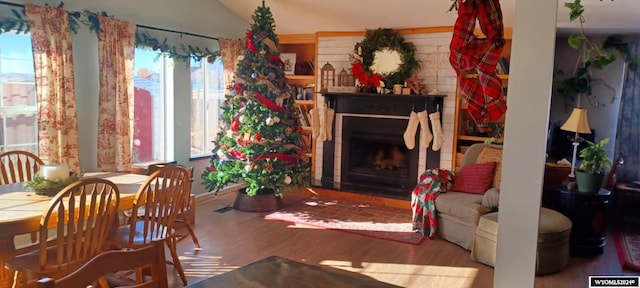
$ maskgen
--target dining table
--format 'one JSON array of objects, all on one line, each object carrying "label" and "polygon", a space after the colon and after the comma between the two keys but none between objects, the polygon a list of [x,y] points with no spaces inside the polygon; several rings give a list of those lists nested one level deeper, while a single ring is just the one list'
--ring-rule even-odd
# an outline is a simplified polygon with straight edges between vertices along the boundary
[{"label": "dining table", "polygon": [[[44,213],[48,208],[52,197],[37,194],[23,187],[25,183],[13,183],[15,184],[0,185],[0,262],[3,266],[0,270],[0,288],[12,287],[14,272],[4,267],[4,262],[15,255],[16,251],[15,237],[19,235],[26,234],[39,231],[40,225],[40,221]],[[129,173],[109,172],[91,172],[84,173],[83,177],[96,177],[106,179],[111,181],[118,187],[119,193],[119,201],[118,210],[123,211],[132,208],[134,197],[137,191],[147,178],[147,175]]]}]

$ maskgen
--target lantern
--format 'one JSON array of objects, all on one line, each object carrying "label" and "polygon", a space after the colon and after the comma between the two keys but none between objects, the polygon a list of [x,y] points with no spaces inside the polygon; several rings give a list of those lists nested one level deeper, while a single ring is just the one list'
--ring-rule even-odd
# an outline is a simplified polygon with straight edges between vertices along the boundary
[{"label": "lantern", "polygon": [[352,78],[350,74],[343,68],[339,74],[338,75],[338,82],[337,86],[341,86],[345,87],[350,86],[354,86]]},{"label": "lantern", "polygon": [[333,66],[328,62],[321,68],[321,92],[327,92],[329,86],[335,86],[335,70]]}]

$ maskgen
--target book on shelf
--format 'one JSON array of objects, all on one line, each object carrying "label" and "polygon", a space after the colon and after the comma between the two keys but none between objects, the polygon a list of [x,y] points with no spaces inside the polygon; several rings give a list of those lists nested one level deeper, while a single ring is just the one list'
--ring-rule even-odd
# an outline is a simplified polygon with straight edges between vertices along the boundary
[{"label": "book on shelf", "polygon": [[499,74],[509,74],[509,60],[505,57],[504,56],[499,58],[497,67],[499,67],[502,71],[503,72]]},{"label": "book on shelf", "polygon": [[303,146],[302,148],[305,153],[310,153],[312,148],[312,144],[311,146],[312,140],[312,135],[310,134],[303,134],[302,137],[302,142]]},{"label": "book on shelf", "polygon": [[311,119],[312,119],[309,109],[306,109],[306,111],[305,115],[310,127],[312,126],[312,122]]},{"label": "book on shelf", "polygon": [[506,74],[504,70],[502,69],[501,65],[497,64],[499,65],[496,65],[495,69],[495,73],[498,75]]},{"label": "book on shelf", "polygon": [[306,110],[303,105],[297,105],[296,108],[295,113],[298,118],[299,124],[302,126],[310,126],[310,122],[308,118],[307,120],[307,112],[304,110]]}]

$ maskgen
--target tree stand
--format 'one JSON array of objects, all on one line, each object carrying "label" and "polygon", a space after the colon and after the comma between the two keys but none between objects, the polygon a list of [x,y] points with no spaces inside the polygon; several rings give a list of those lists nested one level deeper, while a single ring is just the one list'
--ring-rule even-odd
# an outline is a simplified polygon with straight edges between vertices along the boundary
[{"label": "tree stand", "polygon": [[249,212],[270,212],[275,211],[283,207],[282,200],[281,198],[276,196],[271,189],[266,189],[260,190],[255,196],[250,196],[246,194],[246,188],[239,189],[235,200],[233,206],[233,208],[240,211]]}]

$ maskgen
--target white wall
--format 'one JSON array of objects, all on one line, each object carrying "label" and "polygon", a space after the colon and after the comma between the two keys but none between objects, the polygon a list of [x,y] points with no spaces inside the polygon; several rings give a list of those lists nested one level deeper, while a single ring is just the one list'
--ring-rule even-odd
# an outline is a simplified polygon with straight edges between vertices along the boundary
[{"label": "white wall", "polygon": [[[453,144],[453,135],[455,107],[456,75],[449,63],[449,44],[452,35],[451,31],[442,33],[414,34],[403,35],[405,42],[412,42],[416,47],[416,58],[422,66],[417,76],[423,78],[429,92],[434,89],[436,81],[436,71],[438,71],[438,89],[441,95],[445,95],[441,120],[445,139],[440,152],[440,167],[447,168],[451,167]],[[322,67],[328,61],[338,73],[343,69],[350,71],[351,63],[348,55],[353,54],[354,45],[363,40],[364,36],[344,36],[340,37],[318,37],[318,67]],[[321,150],[322,142],[316,142],[316,151]],[[317,87],[321,86],[318,78]],[[323,101],[321,96],[318,101]],[[415,110],[421,111],[421,107]]]},{"label": "white wall", "polygon": [[[595,141],[608,137],[610,138],[610,142],[606,148],[610,159],[614,159],[614,148],[619,110],[625,68],[625,64],[620,54],[616,51],[612,50],[617,59],[615,62],[601,69],[594,67],[592,69],[592,78],[598,80],[593,82],[593,93],[604,106],[597,107],[590,105],[586,97],[582,96],[581,101],[581,107],[587,109],[588,120],[590,127],[595,130]],[[555,64],[555,68],[564,70],[564,76],[563,78],[573,74],[575,67],[579,52],[568,45],[566,38],[558,38],[556,41]],[[554,91],[550,113],[550,123],[558,121],[562,123],[567,120],[572,110],[572,107],[565,107],[563,96]],[[606,38],[589,38],[597,45],[601,45]]]},{"label": "white wall", "polygon": [[[110,16],[142,25],[214,37],[243,38],[250,24],[216,1],[204,0],[186,0],[182,1],[156,0],[118,1],[90,0],[66,0],[63,8],[69,11],[87,10],[98,13],[105,12]],[[84,171],[93,171],[97,169],[97,122],[99,75],[98,67],[97,36],[83,27],[77,35],[73,35],[73,43],[76,84],[76,92],[80,143],[81,167]],[[208,158],[189,162],[190,150],[190,82],[188,66],[181,62],[175,65],[174,93],[175,97],[174,116],[175,140],[175,159],[178,163],[196,166],[195,174],[194,193],[204,193],[204,188],[200,185],[199,176],[208,164]],[[151,30],[145,30],[159,40],[168,39],[171,46],[179,47],[178,43],[194,44],[202,48],[208,47],[212,51],[218,50],[217,41],[208,39]],[[20,9],[0,4],[0,17],[10,15],[11,9]],[[28,2],[43,5],[47,3],[58,5],[45,0],[34,0]],[[28,1],[7,1],[22,4]]]}]

